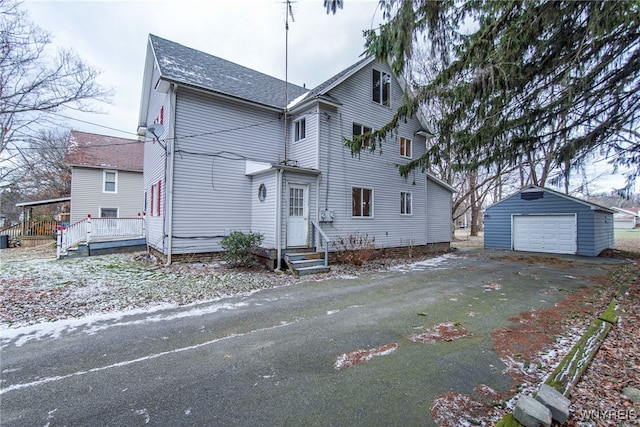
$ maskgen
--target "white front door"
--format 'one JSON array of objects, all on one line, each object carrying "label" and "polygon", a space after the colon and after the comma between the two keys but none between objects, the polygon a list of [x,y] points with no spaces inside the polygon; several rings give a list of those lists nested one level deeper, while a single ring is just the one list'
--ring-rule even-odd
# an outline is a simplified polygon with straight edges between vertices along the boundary
[{"label": "white front door", "polygon": [[303,185],[298,185],[290,184],[288,192],[288,206],[287,229],[287,247],[300,247],[308,245],[308,195],[307,186]]}]

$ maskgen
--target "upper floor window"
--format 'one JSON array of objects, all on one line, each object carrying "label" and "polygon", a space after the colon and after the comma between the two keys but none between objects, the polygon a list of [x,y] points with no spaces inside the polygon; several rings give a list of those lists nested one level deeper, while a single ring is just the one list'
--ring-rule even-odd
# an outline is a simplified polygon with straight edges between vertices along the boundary
[{"label": "upper floor window", "polygon": [[400,155],[401,157],[410,158],[412,157],[412,147],[411,140],[407,138],[401,137],[400,140]]},{"label": "upper floor window", "polygon": [[111,171],[105,170],[103,173],[103,192],[116,193],[117,191],[117,171]]},{"label": "upper floor window", "polygon": [[364,136],[363,140],[362,141],[362,147],[369,147],[371,142],[371,140],[370,136],[372,132],[372,128],[357,123],[353,123],[353,136],[360,136],[360,135]]},{"label": "upper floor window", "polygon": [[382,105],[389,107],[390,105],[391,79],[390,74],[374,69],[373,72],[373,101]]},{"label": "upper floor window", "polygon": [[294,141],[298,141],[306,138],[306,118],[302,118],[294,122]]},{"label": "upper floor window", "polygon": [[373,190],[368,188],[352,187],[352,217],[373,217]]},{"label": "upper floor window", "polygon": [[403,215],[411,215],[412,213],[412,201],[411,192],[401,192],[400,195],[400,213]]}]

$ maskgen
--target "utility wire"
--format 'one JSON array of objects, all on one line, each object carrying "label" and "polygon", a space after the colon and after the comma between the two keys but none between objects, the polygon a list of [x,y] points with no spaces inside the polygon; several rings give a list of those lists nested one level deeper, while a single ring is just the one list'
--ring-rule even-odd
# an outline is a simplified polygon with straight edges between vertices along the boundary
[{"label": "utility wire", "polygon": [[[220,134],[232,132],[261,126],[276,122],[280,119],[273,119],[267,121],[250,124],[237,127],[202,133],[183,136],[177,136],[173,138],[161,138],[163,141],[176,140],[176,141],[186,139]],[[81,146],[73,147],[76,149],[88,149],[96,147],[104,147],[122,145],[130,145],[143,143],[138,141],[127,142],[110,144],[98,144],[87,146]],[[25,147],[21,150],[40,150],[40,147]],[[16,148],[12,148],[6,147],[7,151],[12,150],[16,150]],[[58,147],[55,149],[61,149],[66,150],[68,147]],[[145,138],[145,143],[154,140]]]}]

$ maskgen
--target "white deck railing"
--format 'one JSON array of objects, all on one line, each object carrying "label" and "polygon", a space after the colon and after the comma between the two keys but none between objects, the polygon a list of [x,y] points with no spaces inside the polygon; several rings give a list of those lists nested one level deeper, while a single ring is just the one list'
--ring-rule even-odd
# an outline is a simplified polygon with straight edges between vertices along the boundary
[{"label": "white deck railing", "polygon": [[116,240],[142,238],[146,237],[146,225],[144,216],[140,216],[136,218],[94,218],[88,217],[67,227],[59,227],[57,234],[57,258],[67,254],[68,249],[82,243],[89,244],[90,242]]}]

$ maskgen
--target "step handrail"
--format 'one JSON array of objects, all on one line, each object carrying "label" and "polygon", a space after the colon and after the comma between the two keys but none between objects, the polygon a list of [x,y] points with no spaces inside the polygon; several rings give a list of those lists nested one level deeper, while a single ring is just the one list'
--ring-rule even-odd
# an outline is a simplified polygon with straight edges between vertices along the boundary
[{"label": "step handrail", "polygon": [[[314,229],[317,230],[320,235],[323,239],[325,244],[324,245],[324,253],[325,251],[324,260],[324,266],[328,268],[328,248],[331,241],[322,229],[317,221],[313,220],[312,219],[311,223]],[[312,246],[316,247],[315,242],[315,231],[312,234]]]}]

